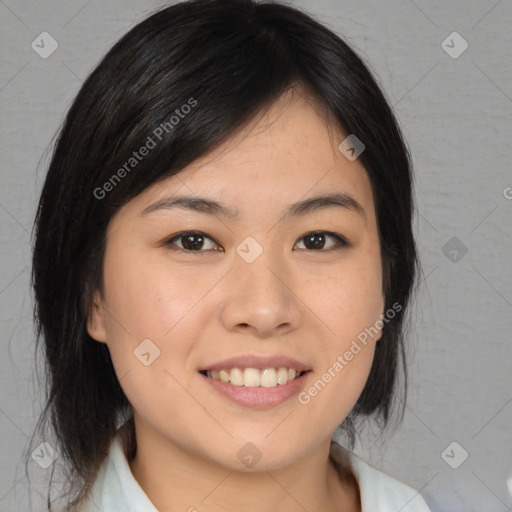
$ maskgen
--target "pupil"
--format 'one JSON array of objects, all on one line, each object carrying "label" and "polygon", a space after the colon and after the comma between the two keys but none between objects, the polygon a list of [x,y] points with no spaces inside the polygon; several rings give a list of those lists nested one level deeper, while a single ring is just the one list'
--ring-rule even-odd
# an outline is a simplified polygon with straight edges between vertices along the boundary
[{"label": "pupil", "polygon": [[[323,234],[321,234],[315,233],[310,235],[306,238],[307,244],[306,242],[306,247],[311,248],[319,249],[323,248],[324,242],[325,242],[325,238]],[[309,242],[313,242],[310,245]]]},{"label": "pupil", "polygon": [[[191,234],[193,235],[188,235],[184,237],[185,241],[186,242],[182,245],[188,250],[198,249],[201,248],[203,241],[203,237],[200,235]],[[193,240],[198,238],[198,242],[194,243]]]}]

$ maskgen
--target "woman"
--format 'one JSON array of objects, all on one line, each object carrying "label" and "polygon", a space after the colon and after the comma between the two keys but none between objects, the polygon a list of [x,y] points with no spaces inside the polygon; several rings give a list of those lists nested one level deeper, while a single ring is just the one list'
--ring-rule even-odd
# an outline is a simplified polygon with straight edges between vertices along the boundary
[{"label": "woman", "polygon": [[192,0],[167,7],[136,26],[114,46],[85,82],[69,112],[57,142],[40,201],[36,221],[33,274],[39,335],[44,339],[49,375],[49,397],[40,425],[50,418],[62,453],[71,470],[68,510],[137,511],[323,510],[328,511],[429,511],[420,493],[363,462],[331,438],[339,426],[353,449],[358,421],[373,416],[383,428],[390,420],[403,354],[403,329],[418,264],[412,230],[412,180],[409,156],[394,115],[366,65],[340,38],[299,10],[275,3],[232,0]]}]

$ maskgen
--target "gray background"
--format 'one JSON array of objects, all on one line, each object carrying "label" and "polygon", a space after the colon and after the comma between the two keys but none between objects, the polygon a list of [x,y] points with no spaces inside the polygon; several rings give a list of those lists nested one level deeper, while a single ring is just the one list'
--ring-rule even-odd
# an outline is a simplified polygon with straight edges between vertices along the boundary
[{"label": "gray background", "polygon": [[[414,158],[418,215],[415,224],[424,276],[413,312],[413,331],[410,338],[410,395],[402,427],[386,443],[379,442],[374,430],[368,430],[355,451],[378,467],[420,490],[434,510],[504,512],[512,508],[505,480],[512,476],[512,340],[512,274],[511,270],[512,222],[511,124],[512,108],[512,5],[510,1],[455,1],[393,0],[382,2],[347,0],[294,1],[349,41],[375,72],[397,114]],[[31,486],[29,490],[22,457],[40,410],[41,391],[36,380],[30,278],[30,234],[37,199],[49,159],[45,152],[82,82],[113,42],[164,2],[160,1],[81,0],[47,1],[0,0],[1,67],[0,74],[1,147],[0,234],[0,313],[3,356],[0,360],[0,430],[1,434],[0,509],[4,511],[28,511],[31,494],[33,510],[43,510],[48,472],[30,460]],[[48,59],[42,59],[30,45],[45,30],[58,41],[59,47]],[[451,32],[458,31],[470,46],[457,59],[449,55],[441,45]],[[460,464],[465,450],[470,455],[456,470],[447,464]],[[462,46],[449,38],[447,42],[454,52]],[[455,440],[455,448],[444,451]]]}]

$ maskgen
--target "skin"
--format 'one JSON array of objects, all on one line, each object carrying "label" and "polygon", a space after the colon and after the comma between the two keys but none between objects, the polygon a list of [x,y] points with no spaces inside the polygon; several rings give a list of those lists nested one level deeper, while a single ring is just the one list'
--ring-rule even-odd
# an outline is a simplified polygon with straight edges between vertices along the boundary
[{"label": "skin", "polygon": [[[214,151],[173,176],[151,186],[117,212],[109,224],[104,265],[105,287],[103,297],[96,291],[88,332],[97,341],[107,343],[121,386],[133,407],[138,450],[135,458],[129,462],[132,473],[159,511],[281,511],[314,510],[353,512],[361,510],[358,484],[349,470],[337,472],[329,457],[331,435],[355,405],[368,377],[380,332],[307,404],[300,404],[296,395],[278,406],[257,410],[238,405],[211,389],[197,371],[206,365],[239,355],[287,355],[307,364],[311,369],[305,389],[319,379],[365,328],[374,325],[384,311],[379,240],[371,184],[362,163],[346,159],[336,146],[346,137],[336,126],[327,127],[314,100],[296,91],[285,94],[270,109]],[[178,194],[207,197],[239,212],[239,220],[182,209],[160,209],[143,216],[140,212],[160,199]],[[297,201],[334,191],[348,194],[363,207],[365,215],[337,206],[317,210],[301,216],[283,217],[284,208]],[[172,246],[165,241],[186,230],[198,230],[209,237],[193,252],[180,249],[187,240],[177,239]],[[307,248],[304,236],[313,231],[341,233],[351,245],[342,247],[328,235],[320,249]],[[257,240],[264,252],[250,264],[236,253],[237,247],[248,235]],[[143,339],[150,339],[160,350],[160,355],[147,367],[132,353]],[[247,442],[252,442],[263,456],[251,469],[244,466],[236,454]]]}]

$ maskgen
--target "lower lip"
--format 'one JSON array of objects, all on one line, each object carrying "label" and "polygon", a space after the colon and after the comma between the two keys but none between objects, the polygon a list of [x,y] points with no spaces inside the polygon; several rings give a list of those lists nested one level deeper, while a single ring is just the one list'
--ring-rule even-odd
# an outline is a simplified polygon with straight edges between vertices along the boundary
[{"label": "lower lip", "polygon": [[277,385],[271,388],[238,386],[208,377],[203,374],[199,374],[212,388],[224,396],[236,403],[243,406],[259,409],[267,409],[278,405],[284,402],[300,392],[301,389],[305,386],[305,382],[310,372],[308,371],[298,378],[283,385]]}]

